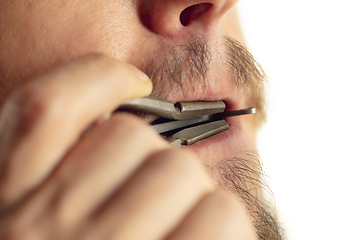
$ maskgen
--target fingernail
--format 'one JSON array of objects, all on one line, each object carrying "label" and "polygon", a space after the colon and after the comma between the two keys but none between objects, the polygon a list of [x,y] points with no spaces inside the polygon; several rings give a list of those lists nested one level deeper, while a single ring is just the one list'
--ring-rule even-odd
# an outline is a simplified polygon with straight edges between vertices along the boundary
[{"label": "fingernail", "polygon": [[99,124],[107,120],[111,117],[111,112],[109,112],[105,114],[99,118],[95,121],[97,125],[98,124]]}]

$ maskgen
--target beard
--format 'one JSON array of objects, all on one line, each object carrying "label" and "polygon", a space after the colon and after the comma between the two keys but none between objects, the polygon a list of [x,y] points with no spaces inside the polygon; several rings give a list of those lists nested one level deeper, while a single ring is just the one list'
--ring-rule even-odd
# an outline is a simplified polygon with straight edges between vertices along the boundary
[{"label": "beard", "polygon": [[[257,232],[259,239],[283,239],[283,231],[277,221],[276,213],[271,205],[266,203],[262,195],[263,191],[271,192],[263,180],[263,172],[260,159],[256,151],[252,150],[247,151],[242,151],[241,156],[235,156],[230,159],[220,159],[214,164],[206,166],[207,170],[211,176],[216,176],[214,180],[220,188],[232,193],[242,200],[247,208]],[[192,41],[188,44],[175,46],[171,45],[164,46],[161,53],[154,53],[158,61],[152,60],[150,64],[141,68],[151,78],[154,87],[151,95],[167,99],[171,98],[174,94],[181,94],[185,100],[187,94],[206,90],[209,83],[208,77],[209,71],[213,58],[206,39],[203,35],[198,34],[194,36]],[[238,88],[242,88],[245,93],[247,103],[256,107],[257,112],[254,124],[258,127],[265,121],[264,100],[263,94],[266,77],[260,65],[256,62],[251,54],[238,42],[229,38],[224,37],[225,54],[221,58],[225,59],[226,66],[230,81]]]}]

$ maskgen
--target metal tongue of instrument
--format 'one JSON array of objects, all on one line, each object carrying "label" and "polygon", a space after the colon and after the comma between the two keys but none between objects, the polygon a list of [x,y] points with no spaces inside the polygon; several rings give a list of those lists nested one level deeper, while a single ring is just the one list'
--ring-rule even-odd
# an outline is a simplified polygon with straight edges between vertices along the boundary
[{"label": "metal tongue of instrument", "polygon": [[228,111],[224,112],[226,106],[223,101],[205,102],[178,102],[174,104],[170,101],[164,99],[153,97],[144,97],[146,98],[141,98],[130,100],[121,104],[118,110],[127,110],[136,111],[159,116],[160,118],[154,121],[152,124],[155,130],[159,133],[169,133],[166,139],[174,146],[180,147],[180,145],[190,145],[205,138],[212,136],[228,129],[229,127],[228,123],[223,119],[227,117],[256,113],[256,108],[250,108],[242,109],[235,111]]}]

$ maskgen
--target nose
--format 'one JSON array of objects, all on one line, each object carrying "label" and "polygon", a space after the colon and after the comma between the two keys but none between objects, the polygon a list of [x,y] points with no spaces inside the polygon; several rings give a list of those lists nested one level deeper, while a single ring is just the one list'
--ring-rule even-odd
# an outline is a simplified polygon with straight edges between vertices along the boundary
[{"label": "nose", "polygon": [[207,31],[220,23],[223,16],[235,5],[238,0],[161,0],[138,0],[139,12],[142,23],[145,26],[151,31],[157,34],[165,36],[173,36],[181,32],[200,31]]}]

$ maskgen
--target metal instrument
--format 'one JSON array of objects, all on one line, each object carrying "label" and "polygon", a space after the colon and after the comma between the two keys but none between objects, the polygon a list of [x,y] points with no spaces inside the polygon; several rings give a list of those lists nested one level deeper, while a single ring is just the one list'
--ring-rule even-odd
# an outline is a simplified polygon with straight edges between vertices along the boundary
[{"label": "metal instrument", "polygon": [[190,145],[200,140],[212,136],[228,129],[229,127],[228,123],[223,119],[227,117],[256,113],[256,109],[252,107],[235,111],[224,111],[226,106],[223,101],[205,102],[178,102],[174,104],[170,101],[164,99],[153,97],[146,97],[127,101],[120,105],[117,111],[133,111],[145,113],[160,117],[152,123],[153,126],[157,132],[167,136],[167,140],[174,146],[180,147],[180,145]]}]

